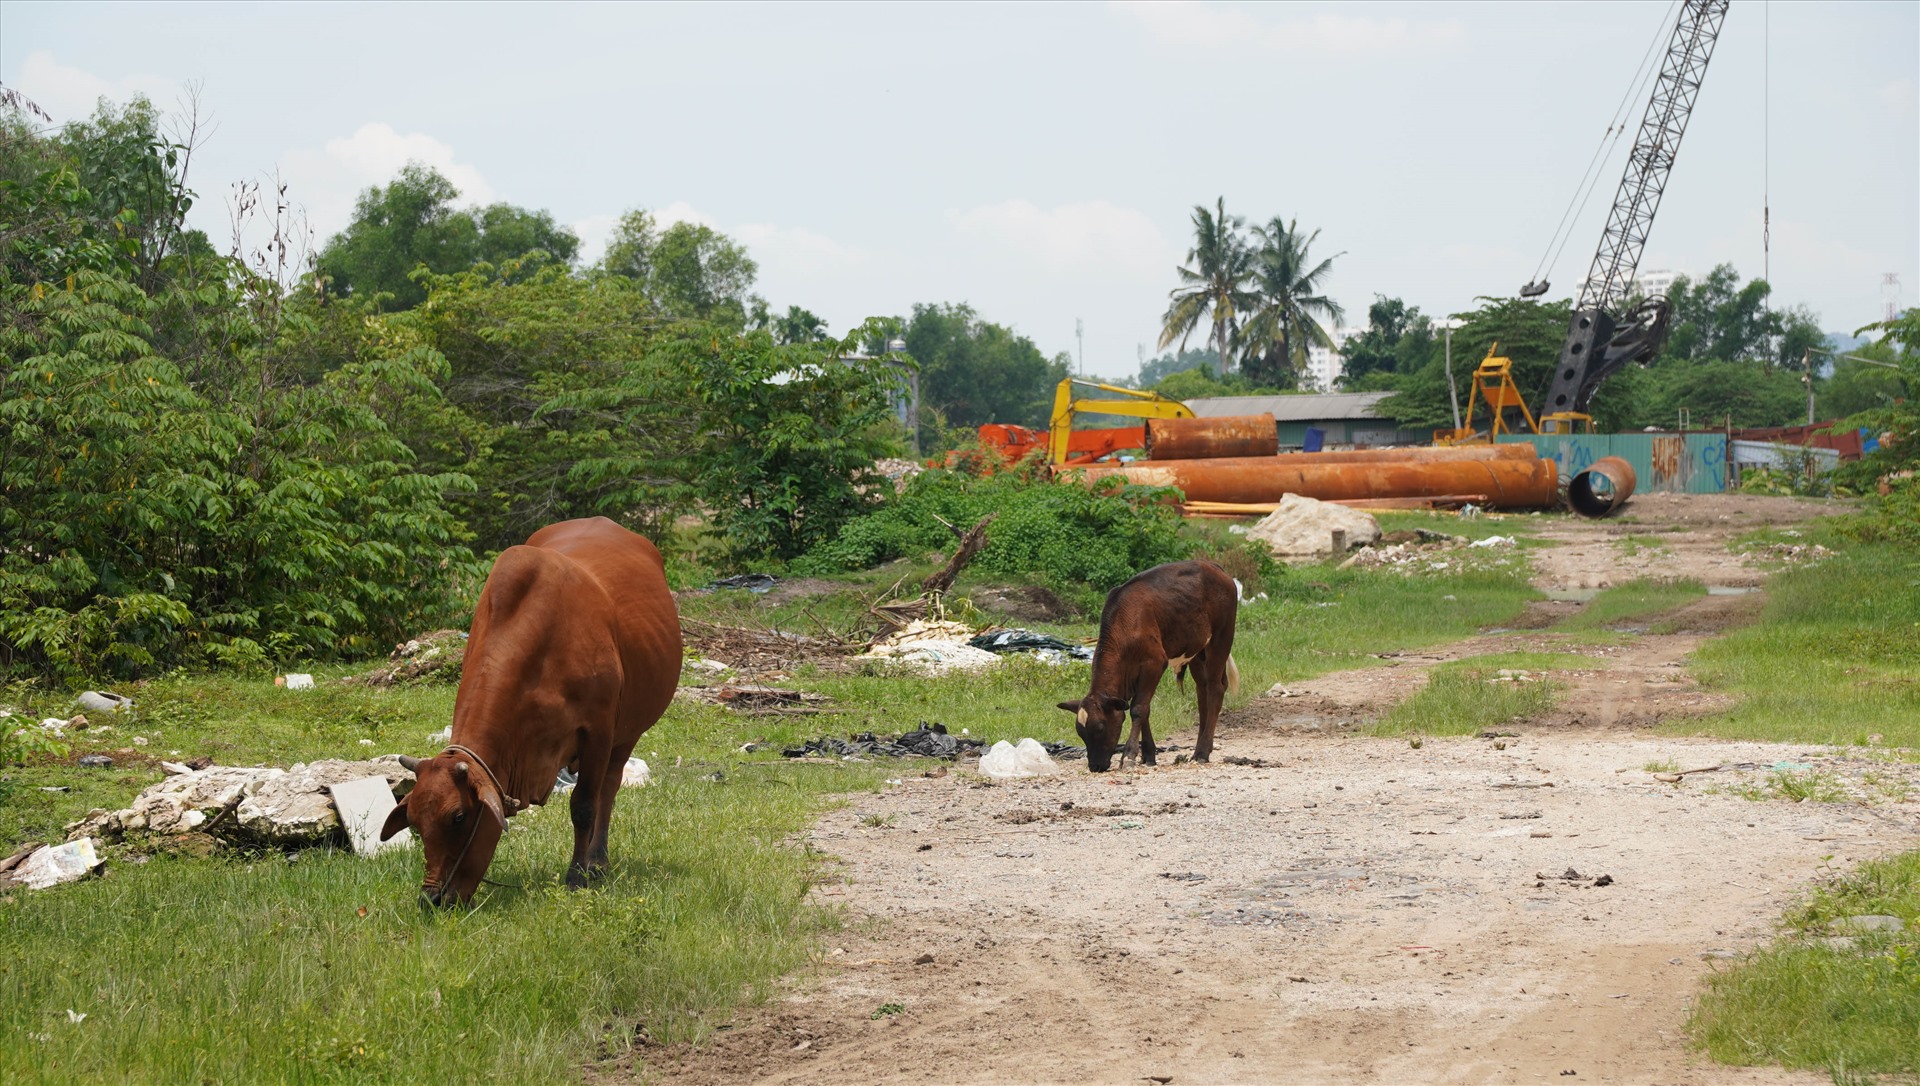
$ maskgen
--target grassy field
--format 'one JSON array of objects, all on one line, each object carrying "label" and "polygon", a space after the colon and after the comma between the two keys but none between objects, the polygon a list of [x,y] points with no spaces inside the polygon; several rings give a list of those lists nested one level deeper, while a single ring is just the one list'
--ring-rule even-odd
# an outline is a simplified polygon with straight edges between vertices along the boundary
[{"label": "grassy field", "polygon": [[1435,666],[1425,688],[1395,706],[1386,716],[1368,727],[1367,734],[1382,736],[1420,735],[1429,736],[1470,735],[1517,720],[1542,716],[1552,708],[1558,687],[1553,682],[1531,673],[1580,665],[1585,658],[1569,653],[1514,652],[1478,656]]},{"label": "grassy field", "polygon": [[[1837,1083],[1870,1082],[1877,1076],[1920,1074],[1920,852],[1910,852],[1864,865],[1848,875],[1828,880],[1785,918],[1786,934],[1774,945],[1734,969],[1714,975],[1698,1004],[1693,1024],[1695,1037],[1717,1061],[1741,1065],[1772,1064],[1827,1071]],[[1848,929],[1840,921],[1858,915],[1897,916],[1907,921],[1905,931],[1856,936],[1853,946],[1834,947],[1827,940]]]},{"label": "grassy field", "polygon": [[[1689,1024],[1697,1041],[1718,1061],[1739,1064],[1777,1064],[1826,1071],[1839,1083],[1874,1081],[1875,1076],[1920,1074],[1920,851],[1910,851],[1825,879],[1782,922],[1783,934],[1772,946],[1712,979]],[[1895,758],[1920,745],[1920,557],[1888,546],[1849,545],[1823,539],[1841,553],[1814,565],[1783,571],[1770,579],[1761,622],[1702,645],[1693,663],[1706,686],[1740,696],[1735,709],[1685,726],[1685,732],[1733,738],[1873,746]],[[1780,773],[1748,797],[1762,802],[1833,802],[1848,798],[1816,776]],[[1835,921],[1861,914],[1893,915],[1906,920],[1905,931],[1861,937],[1853,946],[1834,947],[1822,939],[1839,931]]]},{"label": "grassy field", "polygon": [[1694,656],[1694,669],[1707,687],[1741,696],[1737,708],[1703,723],[1706,733],[1733,738],[1920,748],[1920,557],[1886,545],[1844,546],[1839,555],[1813,565],[1787,570],[1770,578],[1762,621],[1705,644]]},{"label": "grassy field", "polygon": [[[792,847],[792,838],[837,794],[874,787],[914,766],[797,764],[739,748],[752,740],[785,747],[819,734],[897,733],[930,719],[984,738],[1071,739],[1071,718],[1052,703],[1084,694],[1088,667],[1012,659],[980,676],[923,678],[876,667],[848,671],[804,665],[778,681],[833,697],[818,717],[754,717],[678,702],[640,745],[661,783],[623,793],[614,821],[611,875],[585,894],[559,889],[571,833],[561,805],[517,817],[489,877],[472,912],[423,912],[414,902],[420,874],[417,850],[367,860],[334,850],[189,856],[133,845],[107,847],[106,876],[43,892],[16,891],[0,900],[0,1082],[391,1082],[474,1075],[512,1082],[577,1080],[594,1063],[632,1056],[635,1037],[695,1040],[805,962],[837,918],[807,902],[809,881],[830,877],[829,860]],[[91,807],[120,806],[160,775],[157,758],[207,756],[226,764],[275,764],[394,751],[427,754],[452,713],[451,685],[373,689],[337,683],[351,668],[315,668],[317,689],[290,693],[263,676],[174,675],[126,689],[138,706],[75,735],[70,751],[0,770],[0,844],[53,839]],[[1313,566],[1277,573],[1257,585],[1268,597],[1243,607],[1235,653],[1244,677],[1240,703],[1271,684],[1373,661],[1368,654],[1440,643],[1513,618],[1534,595],[1510,553],[1419,575]],[[825,635],[859,628],[868,603],[905,575],[910,585],[928,569],[909,564],[827,582],[828,593],[775,601],[731,591],[686,598],[687,617]],[[0,703],[28,719],[71,715],[70,693],[16,686],[0,692]],[[1092,637],[1094,617],[1082,612],[1036,626],[1070,637]],[[81,769],[72,763],[83,752],[110,752],[113,769]],[[1191,715],[1193,699],[1168,687],[1162,712]],[[953,607],[993,586],[963,579]]]},{"label": "grassy field", "polygon": [[1598,630],[1613,627],[1641,617],[1675,609],[1705,595],[1705,588],[1699,581],[1640,579],[1601,590],[1585,607],[1557,623],[1555,628],[1561,630]]}]

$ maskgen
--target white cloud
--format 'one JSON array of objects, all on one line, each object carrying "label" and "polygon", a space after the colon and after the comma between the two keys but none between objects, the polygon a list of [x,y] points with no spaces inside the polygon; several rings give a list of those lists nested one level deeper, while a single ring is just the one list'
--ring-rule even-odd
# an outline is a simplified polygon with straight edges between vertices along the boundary
[{"label": "white cloud", "polygon": [[1139,211],[1101,200],[1064,204],[1047,211],[1026,200],[1013,200],[946,214],[950,224],[960,235],[1018,252],[1055,272],[1101,269],[1164,270],[1174,250],[1151,219]]},{"label": "white cloud", "polygon": [[27,57],[17,78],[8,80],[16,89],[47,111],[56,123],[84,120],[92,115],[99,99],[103,97],[116,103],[123,103],[137,94],[143,94],[163,108],[172,105],[184,89],[180,83],[160,77],[139,74],[108,80],[81,69],[61,64],[48,51],[36,51]]},{"label": "white cloud", "polygon": [[742,224],[732,234],[746,245],[756,261],[765,269],[775,269],[781,274],[814,274],[863,262],[867,255],[864,250],[803,227],[780,227],[768,224]]},{"label": "white cloud", "polygon": [[1377,53],[1456,45],[1465,38],[1459,21],[1385,19],[1329,14],[1274,20],[1261,19],[1251,10],[1198,0],[1115,0],[1112,7],[1135,18],[1154,38],[1164,44],[1184,47],[1249,48],[1291,52],[1336,53]]}]

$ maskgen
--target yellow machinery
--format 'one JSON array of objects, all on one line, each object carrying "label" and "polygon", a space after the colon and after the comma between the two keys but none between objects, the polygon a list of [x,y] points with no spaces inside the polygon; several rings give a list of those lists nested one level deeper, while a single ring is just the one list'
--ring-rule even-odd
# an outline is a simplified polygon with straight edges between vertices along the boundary
[{"label": "yellow machinery", "polygon": [[[1536,433],[1540,431],[1511,375],[1511,359],[1498,353],[1499,343],[1495,341],[1473,375],[1464,424],[1459,430],[1435,430],[1434,439],[1435,445],[1453,445],[1481,441],[1492,444],[1500,433]],[[1476,402],[1485,402],[1492,420],[1484,431],[1475,429],[1473,421]],[[1524,432],[1506,425],[1506,410],[1518,407],[1526,427]]]},{"label": "yellow machinery", "polygon": [[[1067,464],[1070,458],[1075,461],[1092,461],[1119,449],[1141,447],[1144,436],[1142,428],[1073,431],[1074,414],[1084,412],[1150,418],[1195,418],[1194,412],[1184,404],[1155,393],[1068,378],[1058,384],[1048,432],[1048,462],[1057,465]],[[1080,386],[1115,395],[1110,399],[1075,399],[1073,386]]]}]

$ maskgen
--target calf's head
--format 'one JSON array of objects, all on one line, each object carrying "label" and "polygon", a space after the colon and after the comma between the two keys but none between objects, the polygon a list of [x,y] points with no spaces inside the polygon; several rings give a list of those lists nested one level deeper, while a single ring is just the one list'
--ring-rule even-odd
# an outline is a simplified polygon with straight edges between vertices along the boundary
[{"label": "calf's head", "polygon": [[416,774],[416,786],[388,817],[380,834],[383,841],[410,825],[421,836],[426,866],[421,895],[423,904],[440,905],[463,904],[469,900],[485,874],[506,826],[506,802],[485,772],[454,751],[428,759],[401,758],[402,763]]},{"label": "calf's head", "polygon": [[1090,694],[1082,700],[1058,703],[1059,707],[1076,714],[1076,730],[1086,749],[1089,769],[1094,772],[1105,772],[1110,769],[1112,757],[1119,744],[1128,703],[1117,697]]}]

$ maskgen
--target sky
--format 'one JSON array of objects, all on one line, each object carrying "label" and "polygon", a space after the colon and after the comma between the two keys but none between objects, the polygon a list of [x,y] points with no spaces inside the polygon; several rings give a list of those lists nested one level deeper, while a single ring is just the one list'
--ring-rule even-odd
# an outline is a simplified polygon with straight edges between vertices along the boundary
[{"label": "sky", "polygon": [[[1161,317],[1191,241],[1193,206],[1224,197],[1229,213],[1320,230],[1314,255],[1335,257],[1329,291],[1358,325],[1375,295],[1394,296],[1438,316],[1513,293],[1532,277],[1671,3],[1247,4],[1220,3],[739,5],[0,3],[0,79],[66,122],[139,92],[176,111],[191,89],[211,130],[192,163],[196,224],[225,245],[233,183],[279,176],[321,241],[347,223],[356,195],[416,159],[443,171],[472,203],[501,201],[548,210],[578,231],[592,260],[623,210],[706,223],[744,243],[761,267],[756,290],[778,309],[802,304],[840,332],[871,315],[906,315],[916,303],[959,302],[1030,337],[1047,353],[1082,350],[1086,373],[1124,377],[1155,352]],[[1769,268],[1776,305],[1807,305],[1829,331],[1848,332],[1882,316],[1894,272],[1902,306],[1920,299],[1920,3],[1732,3],[1640,268],[1700,273],[1726,261],[1750,278]],[[1551,273],[1555,297],[1570,296],[1594,254],[1632,133],[1613,150]]]}]

